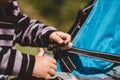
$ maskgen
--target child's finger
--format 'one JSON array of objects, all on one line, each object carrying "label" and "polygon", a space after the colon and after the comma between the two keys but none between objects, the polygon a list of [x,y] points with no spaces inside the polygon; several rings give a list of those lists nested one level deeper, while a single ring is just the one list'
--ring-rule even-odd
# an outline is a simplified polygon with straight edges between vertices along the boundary
[{"label": "child's finger", "polygon": [[41,48],[39,50],[38,56],[43,56],[44,52],[44,50],[45,49]]}]

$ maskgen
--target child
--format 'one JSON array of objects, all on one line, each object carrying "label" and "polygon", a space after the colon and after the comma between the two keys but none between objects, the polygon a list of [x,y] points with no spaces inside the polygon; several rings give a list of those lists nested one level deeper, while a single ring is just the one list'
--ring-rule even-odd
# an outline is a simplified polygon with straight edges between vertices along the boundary
[{"label": "child", "polygon": [[48,46],[50,42],[56,42],[60,44],[65,44],[65,48],[67,49],[71,48],[71,36],[66,33],[58,31],[54,28],[52,26],[48,26],[36,20],[32,20],[25,14],[21,14],[17,4],[17,1],[15,0],[0,0],[0,79],[5,80],[7,80],[8,76],[6,75],[20,76],[18,77],[27,76],[33,76],[48,79],[52,76],[55,75],[56,66],[56,62],[55,59],[47,57],[39,56],[39,54],[35,56],[30,55],[22,53],[14,48],[16,42],[17,43],[23,46],[42,47],[46,47]]}]

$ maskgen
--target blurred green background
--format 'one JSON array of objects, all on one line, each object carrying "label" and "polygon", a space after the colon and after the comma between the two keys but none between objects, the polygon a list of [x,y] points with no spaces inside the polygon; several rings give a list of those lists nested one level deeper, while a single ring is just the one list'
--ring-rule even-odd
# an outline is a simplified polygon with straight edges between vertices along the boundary
[{"label": "blurred green background", "polygon": [[[19,6],[21,10],[22,13],[26,13],[30,17],[34,19],[37,19],[45,23],[46,24],[51,25],[55,27],[59,30],[66,32],[68,32],[68,31],[71,27],[76,17],[77,11],[86,5],[89,1],[90,0],[18,0]],[[34,54],[38,53],[39,49],[37,48],[26,47],[22,47],[17,44],[16,46],[18,50],[20,50],[22,52],[31,54],[35,55]]]}]

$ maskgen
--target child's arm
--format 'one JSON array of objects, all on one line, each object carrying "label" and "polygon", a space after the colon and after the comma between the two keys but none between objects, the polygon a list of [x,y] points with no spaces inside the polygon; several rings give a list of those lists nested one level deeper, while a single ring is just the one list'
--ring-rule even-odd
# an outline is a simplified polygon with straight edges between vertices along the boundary
[{"label": "child's arm", "polygon": [[31,75],[38,77],[48,79],[52,76],[50,75],[55,75],[56,65],[55,67],[56,62],[53,58],[45,57],[39,55],[39,54],[34,57],[34,56],[26,54],[24,54],[14,49],[9,48],[5,47],[0,47],[0,75],[9,75],[18,76],[22,78],[22,77],[27,80],[33,76]]},{"label": "child's arm", "polygon": [[57,30],[54,28],[54,27],[46,25],[43,23],[37,20],[31,20],[27,15],[23,14],[21,14],[19,13],[17,17],[18,17],[18,22],[17,26],[16,33],[17,38],[16,41],[23,46],[33,46],[38,47],[42,46],[44,47],[48,46],[49,42],[50,44],[49,35],[53,32]]},{"label": "child's arm", "polygon": [[8,47],[1,47],[0,45],[0,74],[9,75],[17,76],[21,76],[30,75],[28,76],[32,75],[34,65],[35,61],[35,57],[31,55],[24,54],[19,51],[16,50]]}]

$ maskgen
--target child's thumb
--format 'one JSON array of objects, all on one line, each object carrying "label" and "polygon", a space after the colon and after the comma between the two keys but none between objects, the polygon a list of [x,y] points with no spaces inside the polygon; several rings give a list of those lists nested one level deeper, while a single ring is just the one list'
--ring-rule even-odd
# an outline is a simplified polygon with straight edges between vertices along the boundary
[{"label": "child's thumb", "polygon": [[38,56],[43,56],[44,52],[44,50],[45,49],[41,48],[39,50]]}]

